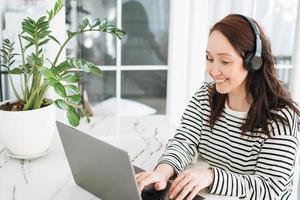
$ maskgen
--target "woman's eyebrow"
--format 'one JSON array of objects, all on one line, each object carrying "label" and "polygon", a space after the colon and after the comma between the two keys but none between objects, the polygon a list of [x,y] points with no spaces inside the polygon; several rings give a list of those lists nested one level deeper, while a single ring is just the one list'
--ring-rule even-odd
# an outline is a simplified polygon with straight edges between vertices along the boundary
[{"label": "woman's eyebrow", "polygon": [[[224,52],[220,52],[222,53],[217,53],[218,56],[222,56],[233,57],[232,54]],[[206,53],[210,55],[211,53],[210,52],[206,50]]]},{"label": "woman's eyebrow", "polygon": [[217,55],[222,56],[233,57],[231,54],[227,53],[217,53]]}]

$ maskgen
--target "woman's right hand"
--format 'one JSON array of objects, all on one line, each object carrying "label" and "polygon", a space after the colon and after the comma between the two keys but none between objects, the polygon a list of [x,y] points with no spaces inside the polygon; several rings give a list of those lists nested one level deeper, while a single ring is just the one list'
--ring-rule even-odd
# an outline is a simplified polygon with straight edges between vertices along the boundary
[{"label": "woman's right hand", "polygon": [[166,188],[169,178],[173,176],[174,172],[174,168],[167,164],[159,164],[154,171],[147,171],[137,174],[136,177],[137,182],[140,193],[147,185],[154,184],[154,189],[158,190],[162,190]]}]

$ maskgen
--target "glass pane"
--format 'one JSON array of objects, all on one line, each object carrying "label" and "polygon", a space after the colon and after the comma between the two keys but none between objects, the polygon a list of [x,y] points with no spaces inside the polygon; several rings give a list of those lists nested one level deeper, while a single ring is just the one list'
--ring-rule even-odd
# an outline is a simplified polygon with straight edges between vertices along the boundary
[{"label": "glass pane", "polygon": [[168,49],[169,14],[170,1],[166,0],[163,1],[159,0],[145,0],[127,1],[123,0],[122,9],[122,29],[126,31],[126,35],[122,40],[122,48],[121,65],[167,65]]},{"label": "glass pane", "polygon": [[291,77],[292,67],[292,57],[294,45],[295,31],[297,12],[297,0],[291,0],[287,1],[281,0],[272,0],[260,1],[256,0],[256,4],[255,11],[256,9],[255,18],[261,23],[265,30],[268,36],[271,41],[272,51],[277,61],[277,70],[279,77],[284,83],[288,88],[290,83]]},{"label": "glass pane", "polygon": [[[3,101],[3,100],[16,99],[15,95],[14,95],[12,87],[11,89],[11,84],[9,82],[9,77],[5,71],[3,72],[2,70],[0,77],[1,75],[0,82],[1,80],[0,91],[0,100]],[[20,81],[20,77],[17,75],[12,75],[11,77],[14,83],[15,83],[16,89],[19,94],[21,94],[21,88],[19,87],[21,83]]]},{"label": "glass pane", "polygon": [[[67,55],[73,56],[77,56],[88,60],[98,65],[116,65],[116,38],[115,38],[109,34],[100,32],[88,32],[83,35],[79,36],[77,40],[73,40],[68,47],[67,51]],[[69,26],[69,30],[77,31],[78,26],[78,22],[80,22],[86,18],[92,20],[96,18],[107,19],[110,24],[116,25],[116,0],[75,0],[66,0],[66,22]]]},{"label": "glass pane", "polygon": [[88,102],[93,106],[97,105],[97,104],[106,99],[113,97],[115,97],[116,91],[116,72],[112,71],[103,71],[103,75],[100,77],[90,74],[84,74],[83,89],[85,98],[87,97]]},{"label": "glass pane", "polygon": [[208,14],[209,12],[208,19],[208,27],[209,29],[218,21],[229,14],[236,13],[245,15],[250,16],[252,11],[251,10],[252,5],[254,0],[242,0],[244,1],[236,0],[211,0],[209,1],[208,2]]},{"label": "glass pane", "polygon": [[293,69],[292,62],[292,55],[287,55],[289,56],[275,56],[277,63],[277,72],[279,79],[283,81],[283,82],[286,87],[286,88],[290,88],[290,81],[292,78],[292,73]]},{"label": "glass pane", "polygon": [[[256,0],[256,5],[255,9],[256,11],[255,18],[261,23],[265,30],[267,34],[271,40],[273,54],[276,56],[292,55],[295,30],[296,23],[297,9],[297,0],[291,0],[287,1],[279,0],[272,0],[258,1]],[[288,38],[286,34],[286,33],[288,33]]]},{"label": "glass pane", "polygon": [[127,99],[138,102],[146,106],[141,105],[137,105],[140,109],[144,110],[145,114],[155,114],[151,112],[151,108],[155,109],[157,114],[166,114],[166,100],[167,70],[152,70],[150,71],[122,71],[121,80],[121,97]]}]

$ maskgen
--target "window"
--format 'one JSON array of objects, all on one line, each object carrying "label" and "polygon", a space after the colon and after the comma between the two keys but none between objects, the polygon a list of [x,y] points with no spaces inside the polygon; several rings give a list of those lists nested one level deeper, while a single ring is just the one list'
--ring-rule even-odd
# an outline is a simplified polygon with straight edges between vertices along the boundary
[{"label": "window", "polygon": [[[126,34],[121,41],[107,34],[99,33],[89,33],[82,36],[68,46],[67,55],[77,56],[89,60],[98,65],[103,71],[103,76],[99,78],[85,73],[82,85],[84,95],[92,106],[98,106],[103,102],[120,97],[120,101],[129,100],[155,109],[157,114],[164,114],[166,111],[166,99],[168,59],[169,10],[170,6],[169,0],[151,0],[153,1],[141,0],[70,0],[66,2],[66,16],[67,24],[71,30],[77,28],[75,25],[84,18],[95,19],[93,18],[107,19],[112,24],[125,30]],[[109,106],[117,106],[113,104]],[[109,101],[113,103],[116,101]]]}]

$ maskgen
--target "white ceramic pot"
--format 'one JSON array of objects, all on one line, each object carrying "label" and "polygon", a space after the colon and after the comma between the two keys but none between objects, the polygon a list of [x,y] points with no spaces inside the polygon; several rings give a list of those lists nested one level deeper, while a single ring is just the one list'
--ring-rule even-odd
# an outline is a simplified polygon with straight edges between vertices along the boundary
[{"label": "white ceramic pot", "polygon": [[[55,113],[55,104],[51,104],[51,105],[38,109],[26,111],[4,111],[0,110],[0,139],[3,144],[6,148],[9,155],[13,157],[20,158],[29,158],[27,159],[38,157],[48,152],[54,133],[56,129],[55,120],[56,120]],[[1,104],[6,102],[2,102]]]}]

